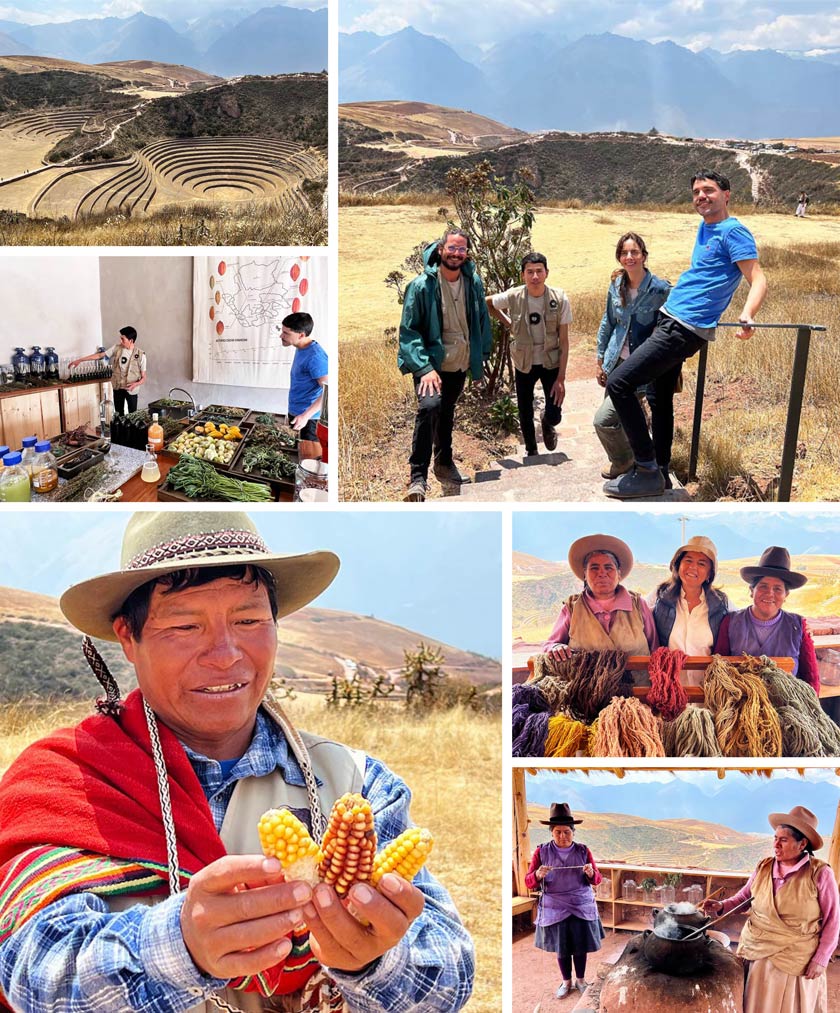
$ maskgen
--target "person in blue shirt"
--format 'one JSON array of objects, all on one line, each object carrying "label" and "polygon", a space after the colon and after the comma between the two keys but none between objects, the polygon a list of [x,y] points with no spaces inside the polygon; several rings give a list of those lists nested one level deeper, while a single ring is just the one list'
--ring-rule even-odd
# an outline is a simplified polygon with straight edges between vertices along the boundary
[{"label": "person in blue shirt", "polygon": [[[756,243],[750,231],[728,211],[731,187],[728,178],[712,170],[699,170],[691,179],[693,204],[701,219],[689,269],[683,273],[660,311],[654,331],[607,379],[606,392],[614,405],[633,452],[634,462],[632,470],[605,483],[604,492],[610,497],[626,499],[661,495],[665,488],[663,472],[665,447],[669,453],[673,437],[672,394],[684,361],[698,352],[705,342],[714,340],[716,324],[731,300],[743,276],[750,286],[735,336],[743,340],[752,337],[754,317],[763,303],[767,289],[766,278],[759,264]],[[638,388],[652,383],[658,405],[656,448],[636,394]]]},{"label": "person in blue shirt", "polygon": [[[470,997],[474,973],[473,945],[446,891],[424,868],[411,881],[386,873],[376,889],[357,882],[348,891],[351,911],[329,884],[285,880],[278,860],[263,857],[256,828],[265,809],[288,807],[320,840],[332,802],[346,792],[360,792],[371,806],[380,849],[410,825],[408,787],[380,761],[348,746],[297,730],[270,693],[278,643],[276,622],[310,602],[331,583],[340,565],[331,551],[284,555],[270,551],[249,515],[239,512],[154,511],[135,514],[125,528],[120,569],[73,585],[60,599],[65,617],[85,635],[82,649],[107,695],[96,703],[99,713],[30,745],[0,779],[0,1008],[23,1013],[189,1013],[347,1010],[362,1013],[456,1013]],[[138,687],[124,701],[92,639],[118,641],[136,673]]]},{"label": "person in blue shirt", "polygon": [[312,316],[304,312],[297,312],[286,316],[281,323],[280,331],[281,341],[284,347],[294,347],[296,351],[292,365],[288,406],[289,424],[299,432],[302,440],[316,441],[316,421],[320,416],[323,400],[323,389],[328,381],[328,355],[311,335],[314,325]]},{"label": "person in blue shirt", "polygon": [[[616,248],[616,259],[620,266],[613,274],[607,296],[605,311],[597,334],[597,354],[596,379],[605,388],[608,375],[625,361],[653,331],[658,312],[671,290],[671,283],[654,275],[647,268],[648,251],[644,239],[636,232],[627,232],[619,238]],[[602,471],[602,478],[612,479],[630,470],[633,465],[633,453],[611,400],[606,395],[593,420],[594,428],[608,456],[608,462]],[[656,419],[657,400],[653,384],[643,390],[647,397],[652,415]],[[654,441],[656,445],[657,430],[654,425]],[[670,458],[670,443],[666,449]]]}]

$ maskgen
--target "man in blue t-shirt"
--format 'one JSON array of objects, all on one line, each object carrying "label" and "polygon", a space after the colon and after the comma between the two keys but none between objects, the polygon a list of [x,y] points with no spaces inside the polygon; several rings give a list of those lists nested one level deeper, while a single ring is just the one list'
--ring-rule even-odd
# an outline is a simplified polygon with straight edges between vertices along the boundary
[{"label": "man in blue t-shirt", "polygon": [[299,432],[302,440],[316,441],[316,421],[320,416],[323,399],[323,388],[328,380],[328,358],[326,352],[311,336],[314,323],[310,313],[298,312],[286,316],[281,323],[280,332],[282,344],[296,349],[292,366],[288,404],[289,424]]},{"label": "man in blue t-shirt", "polygon": [[[747,339],[753,335],[753,319],[766,296],[767,282],[759,263],[754,237],[738,219],[729,215],[730,183],[728,178],[713,171],[699,170],[692,178],[693,205],[701,217],[690,266],[681,276],[660,311],[655,329],[649,338],[609,375],[605,393],[610,397],[633,450],[635,462],[631,471],[605,483],[604,492],[614,498],[627,499],[660,495],[669,484],[670,459],[674,425],[673,395],[683,362],[698,352],[705,342],[715,340],[715,326],[729,304],[743,276],[751,287],[740,316],[736,338]],[[653,382],[656,397],[651,401],[651,434],[635,392]]]}]

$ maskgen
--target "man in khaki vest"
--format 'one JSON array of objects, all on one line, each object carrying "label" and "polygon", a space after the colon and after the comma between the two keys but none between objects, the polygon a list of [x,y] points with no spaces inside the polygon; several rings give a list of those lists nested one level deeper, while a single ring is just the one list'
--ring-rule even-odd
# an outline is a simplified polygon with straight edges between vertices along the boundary
[{"label": "man in khaki vest", "polygon": [[106,351],[100,351],[70,361],[68,366],[73,367],[82,362],[109,358],[112,370],[112,386],[114,394],[114,411],[118,414],[131,413],[137,410],[138,404],[137,390],[146,380],[146,353],[136,345],[137,331],[133,326],[126,326],[119,330],[119,341]]},{"label": "man in khaki vest", "polygon": [[490,314],[500,320],[510,331],[510,350],[515,369],[515,384],[519,418],[526,455],[532,456],[538,453],[533,414],[534,389],[540,381],[545,397],[545,407],[541,415],[543,441],[548,452],[557,447],[556,425],[561,421],[569,347],[569,327],[572,317],[569,301],[562,289],[546,285],[548,266],[546,256],[532,251],[521,260],[522,284],[486,299]]},{"label": "man in khaki vest", "polygon": [[[269,550],[245,512],[138,512],[126,526],[120,569],[71,587],[60,599],[63,613],[85,635],[84,654],[105,690],[98,715],[31,745],[9,768],[0,785],[0,1006],[26,1013],[60,1009],[66,1013],[163,1013],[220,1009],[244,1011],[354,1009],[456,1011],[470,998],[473,974],[472,945],[445,890],[422,868],[412,882],[387,873],[376,889],[358,882],[348,891],[353,914],[326,883],[284,882],[279,861],[262,856],[256,826],[265,809],[287,807],[320,839],[331,804],[345,792],[361,792],[371,805],[380,849],[409,825],[409,789],[379,761],[337,743],[298,732],[269,694],[277,646],[276,620],[306,605],[332,582],[340,563],[331,551],[282,556]],[[117,640],[135,670],[139,687],[124,700],[92,640]]]}]

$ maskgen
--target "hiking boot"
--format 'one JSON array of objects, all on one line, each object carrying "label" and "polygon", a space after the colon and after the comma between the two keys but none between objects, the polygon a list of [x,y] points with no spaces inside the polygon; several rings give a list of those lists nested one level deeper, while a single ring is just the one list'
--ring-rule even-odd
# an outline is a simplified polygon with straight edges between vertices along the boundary
[{"label": "hiking boot", "polygon": [[524,456],[527,457],[539,456],[539,451],[537,447],[530,448],[526,446]]},{"label": "hiking boot", "polygon": [[609,462],[601,471],[601,476],[605,479],[614,479],[627,472],[633,467],[633,459],[622,462]]},{"label": "hiking boot", "polygon": [[658,496],[664,492],[665,485],[661,470],[657,467],[653,469],[645,469],[635,465],[631,471],[605,483],[603,490],[605,494],[611,497],[621,499],[629,499]]},{"label": "hiking boot", "polygon": [[547,423],[544,412],[540,416],[543,441],[547,451],[551,451],[555,450],[557,446],[557,434],[554,426]]},{"label": "hiking boot", "polygon": [[442,483],[446,483],[458,485],[463,484],[467,484],[471,481],[460,472],[454,463],[446,464],[435,463],[434,468],[434,476]]},{"label": "hiking boot", "polygon": [[408,491],[403,500],[405,502],[424,502],[426,498],[427,484],[423,477],[412,478]]}]

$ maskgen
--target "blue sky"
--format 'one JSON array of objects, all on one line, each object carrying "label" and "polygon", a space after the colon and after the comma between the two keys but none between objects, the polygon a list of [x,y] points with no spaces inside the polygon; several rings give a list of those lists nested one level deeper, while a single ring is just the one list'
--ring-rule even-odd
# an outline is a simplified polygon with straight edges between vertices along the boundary
[{"label": "blue sky", "polygon": [[609,772],[593,771],[587,776],[581,772],[562,774],[546,771],[526,775],[526,796],[530,803],[548,806],[553,801],[567,801],[573,811],[622,813],[652,819],[693,818],[716,823],[744,832],[773,834],[766,819],[771,812],[788,812],[796,805],[803,805],[816,814],[820,833],[827,838],[833,830],[839,795],[840,779],[833,770],[808,770],[805,779],[794,770],[775,770],[771,779],[728,770],[724,779],[719,779],[716,771],[627,771],[622,781]]},{"label": "blue sky", "polygon": [[653,42],[670,40],[696,51],[708,47],[726,52],[733,48],[799,50],[806,51],[840,47],[840,15],[835,0],[635,0],[544,0],[540,4],[523,0],[483,0],[480,17],[465,16],[463,7],[457,3],[431,2],[395,5],[389,0],[341,0],[338,20],[343,31],[364,29],[385,35],[410,25],[423,32],[446,39],[463,55],[469,46],[489,47],[514,32],[544,31],[547,26],[571,40],[585,34],[608,32]]},{"label": "blue sky", "polygon": [[[282,509],[252,514],[269,548],[283,553],[330,549],[340,556],[343,565],[335,581],[314,604],[321,607],[369,615],[418,632],[448,644],[496,658],[501,657],[502,601],[501,578],[501,520],[496,512],[339,510],[310,512]],[[0,584],[58,597],[71,584],[118,568],[121,536],[130,513],[117,509],[96,511],[63,509],[59,512],[5,511],[2,520],[3,545]]]},{"label": "blue sky", "polygon": [[[513,519],[513,549],[552,561],[566,561],[569,544],[577,538],[592,533],[608,533],[624,539],[640,562],[667,564],[681,541],[680,512],[666,514],[628,510],[593,511],[582,512],[546,513],[515,513]],[[816,511],[801,512],[757,510],[705,511],[693,508],[684,514],[690,518],[685,527],[687,539],[694,535],[706,535],[715,542],[720,560],[758,556],[767,546],[776,545],[787,547],[791,554],[840,554],[840,514]]]},{"label": "blue sky", "polygon": [[[243,17],[262,8],[276,5],[270,0],[247,0],[240,2],[229,3],[224,0],[106,0],[16,0],[0,4],[0,19],[35,24],[99,17],[129,17],[139,12],[162,18],[175,24],[219,14],[239,14]],[[312,9],[317,9],[326,6],[326,0],[284,0],[284,6]]]}]

